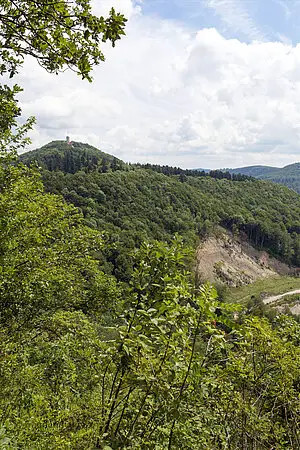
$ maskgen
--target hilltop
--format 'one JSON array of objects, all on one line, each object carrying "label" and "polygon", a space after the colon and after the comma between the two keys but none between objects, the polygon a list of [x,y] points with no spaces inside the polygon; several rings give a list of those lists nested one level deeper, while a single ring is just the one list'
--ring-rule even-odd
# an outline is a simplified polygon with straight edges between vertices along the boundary
[{"label": "hilltop", "polygon": [[86,143],[63,141],[56,140],[58,141],[53,141],[38,149],[27,152],[20,155],[20,159],[24,164],[28,164],[34,161],[44,169],[51,171],[62,171],[66,173],[75,173],[81,170],[93,170],[100,169],[104,172],[108,170],[111,166],[121,168],[125,164],[120,160],[112,155],[105,153],[94,147]]}]

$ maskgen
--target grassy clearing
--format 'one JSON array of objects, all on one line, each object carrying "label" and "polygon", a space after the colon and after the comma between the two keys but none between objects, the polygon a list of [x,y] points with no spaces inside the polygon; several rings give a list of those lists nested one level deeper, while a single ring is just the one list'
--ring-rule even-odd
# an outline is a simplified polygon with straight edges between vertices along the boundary
[{"label": "grassy clearing", "polygon": [[245,303],[250,300],[252,295],[258,298],[262,293],[264,297],[270,295],[282,294],[289,291],[293,290],[300,289],[300,278],[284,276],[277,276],[258,280],[252,284],[239,287],[235,288],[228,288],[224,294],[225,301],[237,303]]}]

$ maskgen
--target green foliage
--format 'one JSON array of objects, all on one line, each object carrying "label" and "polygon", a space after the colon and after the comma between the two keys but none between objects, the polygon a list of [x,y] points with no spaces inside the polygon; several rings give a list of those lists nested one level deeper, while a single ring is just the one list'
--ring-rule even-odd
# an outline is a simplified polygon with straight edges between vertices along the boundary
[{"label": "green foliage", "polygon": [[[297,399],[299,394],[298,380],[299,376],[299,348],[292,342],[286,343],[285,334],[282,329],[274,331],[266,320],[254,318],[246,321],[240,332],[240,340],[228,351],[225,367],[215,372],[213,381],[208,391],[206,407],[210,410],[218,405],[215,418],[218,417],[218,422],[210,422],[210,428],[215,435],[216,442],[215,447],[208,446],[208,448],[238,448],[253,449],[274,448],[278,449],[295,448],[299,445],[299,403]],[[286,322],[284,328],[286,332],[291,325]],[[299,326],[297,333],[299,338]]]},{"label": "green foliage", "polygon": [[102,246],[101,235],[84,226],[82,216],[73,206],[67,205],[59,198],[53,195],[43,193],[43,186],[38,174],[25,166],[11,164],[8,157],[1,159],[0,172],[0,293],[1,303],[0,322],[12,328],[24,326],[44,312],[63,307],[89,308],[96,300],[100,301],[104,279],[97,267],[97,263],[91,255]]},{"label": "green foliage", "polygon": [[[170,241],[175,233],[180,233],[188,244],[195,245],[198,239],[204,237],[213,231],[215,225],[221,225],[235,233],[243,233],[255,247],[265,249],[274,256],[290,264],[298,265],[300,258],[300,224],[299,220],[300,208],[300,199],[298,194],[276,184],[250,179],[233,181],[226,178],[220,179],[207,176],[185,176],[185,182],[181,181],[181,175],[164,174],[166,167],[162,167],[162,173],[158,173],[159,165],[147,170],[133,166],[128,166],[118,160],[118,170],[114,170],[117,162],[112,157],[83,144],[75,144],[69,153],[67,144],[54,143],[21,157],[27,164],[36,159],[44,168],[42,172],[45,185],[48,191],[62,194],[67,201],[81,208],[88,224],[93,227],[110,232],[113,237],[113,248],[106,247],[105,259],[113,274],[128,282],[131,271],[129,254],[133,248],[140,245],[145,240],[154,239]],[[91,168],[90,159],[99,158]],[[64,167],[66,160],[68,154],[68,168]],[[128,263],[122,259],[125,254]],[[85,150],[87,156],[81,157]]]},{"label": "green foliage", "polygon": [[[233,318],[239,306],[218,303],[215,290],[209,285],[196,289],[186,268],[189,254],[180,238],[171,239],[176,232],[181,231],[187,242],[193,242],[198,234],[218,223],[246,232],[252,241],[286,259],[297,257],[294,249],[299,247],[298,230],[299,198],[287,190],[248,180],[232,182],[217,171],[215,178],[157,173],[124,165],[118,160],[89,148],[88,152],[79,145],[67,147],[63,143],[58,155],[55,143],[44,149],[41,161],[53,171],[43,171],[48,190],[63,194],[66,199],[83,210],[86,221],[75,206],[66,204],[61,197],[45,193],[37,171],[18,163],[11,152],[3,156],[3,150],[15,150],[26,143],[26,132],[32,124],[32,119],[14,132],[20,112],[15,98],[20,88],[1,86],[0,147],[0,345],[0,447],[37,450],[108,449],[231,449],[299,448],[299,353],[300,325],[290,317],[273,318],[272,322],[241,310],[238,324]],[[93,17],[88,0],[62,1],[0,1],[2,13],[0,28],[1,50],[1,73],[13,77],[26,55],[34,56],[45,69],[55,73],[67,66],[89,80],[91,67],[104,59],[98,44],[109,40],[113,43],[123,34],[125,19],[112,10],[109,19]],[[126,280],[128,284],[122,285],[102,271],[101,262],[117,276]],[[164,239],[170,243],[156,242],[141,244],[148,237]],[[108,237],[103,237],[99,230],[112,231]]]},{"label": "green foliage", "polygon": [[[105,59],[100,47],[102,43],[109,41],[115,46],[115,42],[125,34],[124,30],[126,19],[112,8],[107,18],[93,16],[89,0],[75,0],[70,2],[65,0],[13,0],[0,0],[1,15],[0,26],[0,74],[13,78],[18,72],[23,63],[26,56],[33,56],[41,66],[49,72],[54,73],[67,69],[73,70],[84,79],[91,81],[91,73],[93,66],[97,65]],[[17,84],[12,86],[0,84],[0,151],[11,151],[25,146],[28,141],[26,134],[33,124],[34,119],[30,118],[25,124],[18,126],[17,120],[22,112],[18,106],[17,95],[22,90]]]},{"label": "green foliage", "polygon": [[90,72],[93,66],[104,60],[104,56],[98,45],[102,42],[111,41],[112,45],[124,34],[124,26],[126,21],[123,16],[117,13],[112,9],[108,18],[98,17],[92,14],[90,2],[86,0],[75,0],[74,2],[41,0],[11,1],[1,0],[1,21],[0,30],[1,48],[0,57],[1,63],[0,74],[8,73],[11,79],[18,70],[26,55],[33,56],[47,71],[56,73],[67,67],[75,71],[84,78],[90,79]]},{"label": "green foliage", "polygon": [[[95,233],[83,226],[82,217],[75,208],[68,206],[57,197],[43,195],[43,186],[37,173],[21,165],[11,164],[15,151],[29,143],[26,134],[34,122],[33,117],[22,125],[17,125],[21,112],[15,96],[22,90],[18,85],[11,86],[1,84],[0,89],[0,233],[0,282],[1,304],[0,322],[14,330],[23,327],[43,314],[61,307],[93,309],[91,305],[99,300],[101,291],[107,285],[105,276],[97,270],[97,263],[91,256],[92,251],[99,251],[100,244],[99,233]],[[1,0],[0,43],[0,74],[13,78],[28,55],[34,57],[43,68],[54,73],[69,68],[90,81],[92,67],[105,59],[99,43],[111,41],[112,45],[124,34],[125,18],[112,9],[107,19],[93,16],[89,0],[62,1],[42,0],[11,1]]]},{"label": "green foliage", "polygon": [[17,448],[48,449],[174,449],[208,449],[241,448],[250,449],[279,448],[297,448],[299,441],[299,349],[300,327],[292,318],[277,318],[272,327],[266,319],[247,316],[238,327],[233,321],[232,313],[238,307],[217,304],[215,290],[206,285],[196,292],[190,281],[190,275],[184,270],[186,253],[181,241],[177,239],[170,246],[161,243],[145,244],[135,256],[135,268],[130,285],[122,301],[122,313],[112,326],[102,325],[91,314],[78,310],[58,309],[42,316],[34,328],[21,328],[12,339],[8,330],[1,335],[0,382],[0,409],[1,421],[5,426],[5,442],[11,441]]},{"label": "green foliage", "polygon": [[164,166],[151,164],[142,164],[138,163],[133,165],[134,167],[147,169],[150,170],[170,176],[171,175],[180,175],[179,179],[182,182],[188,181],[186,177],[190,176],[195,177],[203,177],[207,176],[218,179],[227,179],[233,181],[243,181],[247,180],[251,181],[253,177],[237,173],[233,173],[228,171],[218,170],[213,170],[191,169],[182,169],[178,167],[174,167],[165,165]]},{"label": "green foliage", "polygon": [[8,152],[8,153],[13,152],[20,148],[24,148],[30,141],[26,136],[28,131],[31,129],[35,121],[33,117],[29,118],[23,125],[19,125],[17,120],[21,114],[21,110],[18,106],[15,96],[23,90],[19,86],[15,85],[12,88],[6,85],[0,85],[0,154]]}]

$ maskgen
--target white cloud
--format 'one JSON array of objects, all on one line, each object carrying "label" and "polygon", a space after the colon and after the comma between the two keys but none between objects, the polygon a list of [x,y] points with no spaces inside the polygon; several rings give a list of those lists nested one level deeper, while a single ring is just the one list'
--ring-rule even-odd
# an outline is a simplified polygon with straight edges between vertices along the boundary
[{"label": "white cloud", "polygon": [[259,164],[283,165],[298,159],[300,131],[300,45],[294,47],[282,42],[255,42],[247,44],[235,39],[224,39],[216,29],[202,29],[196,33],[173,22],[144,16],[141,9],[128,0],[124,0],[123,5],[131,15],[127,30],[127,36],[118,43],[115,49],[106,49],[107,61],[95,70],[93,84],[83,82],[72,73],[64,73],[57,77],[47,74],[31,60],[27,62],[18,82],[26,88],[21,100],[24,114],[37,116],[38,125],[32,135],[34,148],[53,139],[63,139],[68,131],[73,140],[88,142],[127,161],[148,161],[186,167],[223,167]]},{"label": "white cloud", "polygon": [[99,15],[107,16],[113,6],[116,11],[125,15],[129,19],[134,15],[141,13],[141,1],[123,0],[91,0],[92,9],[94,14]]}]

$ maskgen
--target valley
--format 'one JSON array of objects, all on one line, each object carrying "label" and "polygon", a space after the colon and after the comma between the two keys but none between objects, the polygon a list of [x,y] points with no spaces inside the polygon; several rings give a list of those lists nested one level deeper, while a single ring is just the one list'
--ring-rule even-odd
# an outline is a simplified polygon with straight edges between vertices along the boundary
[{"label": "valley", "polygon": [[[290,293],[300,289],[297,275],[300,256],[300,196],[283,186],[242,176],[232,179],[218,172],[203,174],[166,166],[129,164],[83,143],[55,141],[22,156],[4,155],[0,165],[0,300],[1,343],[0,362],[0,439],[12,448],[46,450],[89,449],[198,450],[297,448],[299,425],[285,417],[299,417],[299,295]],[[263,300],[286,293],[267,305]]]},{"label": "valley", "polygon": [[[220,226],[233,233],[239,233],[253,246],[260,251],[264,250],[284,263],[297,267],[300,263],[300,198],[298,194],[282,186],[269,182],[244,178],[230,179],[220,172],[213,172],[211,177],[206,173],[186,171],[170,167],[129,165],[88,145],[74,142],[71,147],[63,141],[55,141],[39,149],[22,155],[20,160],[27,164],[35,161],[41,166],[43,181],[47,191],[62,195],[68,203],[73,204],[83,212],[86,223],[95,229],[104,230],[118,236],[117,243],[124,250],[133,248],[141,242],[148,239],[169,240],[177,233],[182,235],[187,245],[191,245],[196,249],[197,242],[210,235],[216,226]],[[115,251],[115,258],[110,257],[109,263],[113,265],[112,270],[121,275],[123,270],[125,279],[129,267],[121,267],[121,261]]]},{"label": "valley", "polygon": [[253,296],[263,299],[268,293],[276,295],[300,286],[300,279],[294,277],[300,257],[300,199],[298,195],[287,189],[269,182],[244,179],[228,180],[226,173],[224,179],[218,171],[211,172],[216,178],[208,176],[208,172],[186,171],[177,168],[146,165],[130,165],[89,145],[74,142],[71,146],[63,141],[55,141],[39,149],[23,154],[20,159],[29,165],[35,161],[41,166],[43,178],[47,191],[62,194],[66,200],[82,210],[86,224],[96,229],[106,230],[106,249],[102,252],[101,259],[105,271],[126,282],[130,279],[132,272],[132,252],[142,241],[155,239],[170,241],[176,232],[182,236],[186,245],[196,249],[196,263],[191,259],[189,263],[191,268],[195,265],[197,283],[209,281],[227,289],[226,300],[244,303]]},{"label": "valley", "polygon": [[[253,166],[231,170],[206,170],[210,167],[271,161],[282,165],[297,158],[299,135],[299,50],[296,5],[272,2],[271,10],[264,2],[159,2],[124,0],[114,2],[85,0],[0,0],[0,58],[1,62],[0,111],[0,450],[300,450],[300,163],[283,167]],[[100,149],[84,141],[96,142]]]}]

